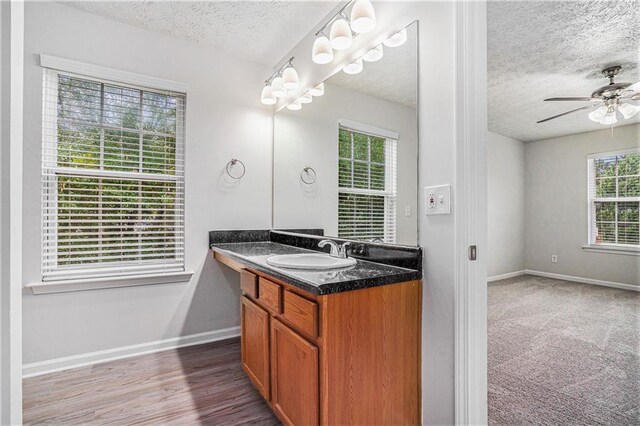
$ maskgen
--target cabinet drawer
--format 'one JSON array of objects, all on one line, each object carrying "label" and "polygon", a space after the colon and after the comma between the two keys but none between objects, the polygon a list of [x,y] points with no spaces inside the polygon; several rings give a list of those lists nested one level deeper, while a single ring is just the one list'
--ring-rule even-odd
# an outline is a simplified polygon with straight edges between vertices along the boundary
[{"label": "cabinet drawer", "polygon": [[306,299],[290,291],[284,291],[284,310],[283,317],[290,323],[297,328],[303,333],[311,337],[317,337],[318,331],[318,307],[317,303]]},{"label": "cabinet drawer", "polygon": [[259,280],[259,286],[258,299],[263,306],[269,309],[278,314],[282,313],[282,290],[281,286],[277,284],[260,277]]},{"label": "cabinet drawer", "polygon": [[248,271],[243,269],[240,273],[240,283],[241,289],[245,294],[254,299],[258,299],[258,277],[254,274]]}]

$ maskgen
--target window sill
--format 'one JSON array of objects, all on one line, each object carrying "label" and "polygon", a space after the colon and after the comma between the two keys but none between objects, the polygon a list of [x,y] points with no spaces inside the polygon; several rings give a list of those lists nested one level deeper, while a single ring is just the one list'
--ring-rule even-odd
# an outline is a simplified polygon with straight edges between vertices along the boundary
[{"label": "window sill", "polygon": [[188,282],[193,274],[192,271],[140,275],[125,277],[112,277],[70,280],[65,280],[30,283],[26,285],[35,295],[79,291],[113,288],[137,286],[160,284]]},{"label": "window sill", "polygon": [[588,252],[615,254],[636,256],[640,256],[640,247],[628,247],[612,245],[604,245],[595,244],[591,245],[586,245],[581,248]]}]

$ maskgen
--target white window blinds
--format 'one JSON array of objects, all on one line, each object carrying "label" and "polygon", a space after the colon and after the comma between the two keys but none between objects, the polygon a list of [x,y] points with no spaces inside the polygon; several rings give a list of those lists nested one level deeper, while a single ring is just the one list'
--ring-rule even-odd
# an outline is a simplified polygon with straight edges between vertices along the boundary
[{"label": "white window blinds", "polygon": [[184,271],[184,144],[185,94],[159,91],[92,79],[45,68],[43,102],[42,186],[42,269],[43,281],[147,274],[163,272]]},{"label": "white window blinds", "polygon": [[338,183],[339,188],[338,213],[338,236],[342,238],[393,243],[396,239],[396,140],[354,130],[340,126],[339,133]]},{"label": "white window blinds", "polygon": [[599,245],[640,246],[640,150],[633,149],[619,152],[597,154],[588,156],[588,163],[589,231],[589,243]]}]

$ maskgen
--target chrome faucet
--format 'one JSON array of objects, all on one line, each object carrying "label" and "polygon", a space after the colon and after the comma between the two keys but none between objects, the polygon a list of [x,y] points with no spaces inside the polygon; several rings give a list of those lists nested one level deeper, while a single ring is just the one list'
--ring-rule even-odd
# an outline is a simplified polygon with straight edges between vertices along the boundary
[{"label": "chrome faucet", "polygon": [[318,243],[318,246],[322,248],[327,245],[331,246],[330,252],[330,256],[340,258],[347,258],[347,248],[350,244],[350,242],[346,242],[340,245],[334,241],[330,240],[323,240]]}]

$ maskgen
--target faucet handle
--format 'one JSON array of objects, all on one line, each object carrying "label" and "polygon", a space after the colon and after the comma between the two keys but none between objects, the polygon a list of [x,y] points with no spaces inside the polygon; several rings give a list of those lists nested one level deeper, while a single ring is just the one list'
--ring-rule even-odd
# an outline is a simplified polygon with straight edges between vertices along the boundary
[{"label": "faucet handle", "polygon": [[339,251],[339,257],[343,258],[347,258],[347,247],[351,245],[351,242],[345,242],[340,246]]}]

